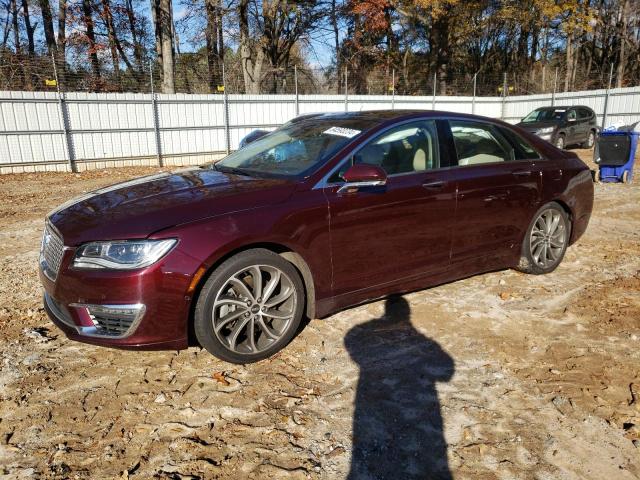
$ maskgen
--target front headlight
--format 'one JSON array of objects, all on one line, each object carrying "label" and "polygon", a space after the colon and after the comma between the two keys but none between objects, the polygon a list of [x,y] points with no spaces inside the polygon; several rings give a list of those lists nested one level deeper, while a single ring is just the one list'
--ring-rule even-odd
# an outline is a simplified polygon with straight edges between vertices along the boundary
[{"label": "front headlight", "polygon": [[542,128],[537,130],[536,133],[537,135],[546,134],[552,133],[554,131],[555,127],[545,127],[547,128]]},{"label": "front headlight", "polygon": [[93,242],[85,244],[78,248],[73,261],[73,267],[87,269],[105,269],[128,270],[146,267],[158,261],[172,249],[177,242],[176,238],[162,240],[140,240]]}]

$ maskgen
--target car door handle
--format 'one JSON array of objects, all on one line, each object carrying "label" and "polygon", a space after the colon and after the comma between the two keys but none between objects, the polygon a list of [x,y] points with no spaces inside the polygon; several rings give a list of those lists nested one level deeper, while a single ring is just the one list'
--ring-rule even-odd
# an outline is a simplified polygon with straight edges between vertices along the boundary
[{"label": "car door handle", "polygon": [[512,172],[513,173],[511,174],[517,177],[522,177],[529,176],[533,173],[529,170],[519,170]]},{"label": "car door handle", "polygon": [[434,181],[430,182],[426,182],[422,184],[422,187],[429,190],[435,190],[440,189],[444,187],[445,183],[444,181]]}]

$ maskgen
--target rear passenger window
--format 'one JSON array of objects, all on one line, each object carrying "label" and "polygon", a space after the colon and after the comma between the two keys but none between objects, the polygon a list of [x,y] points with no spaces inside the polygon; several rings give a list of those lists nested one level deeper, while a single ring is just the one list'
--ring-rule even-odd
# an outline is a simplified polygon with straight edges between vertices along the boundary
[{"label": "rear passenger window", "polygon": [[457,155],[459,165],[463,166],[468,165],[502,162],[513,159],[513,149],[508,143],[500,134],[494,126],[478,122],[450,120],[449,121]]},{"label": "rear passenger window", "polygon": [[578,109],[578,114],[580,119],[586,119],[591,117],[591,114],[589,110],[582,108],[580,109]]},{"label": "rear passenger window", "polygon": [[530,160],[539,159],[540,157],[539,153],[522,137],[517,133],[508,128],[502,127],[497,127],[502,134],[508,141],[513,150],[515,160]]}]

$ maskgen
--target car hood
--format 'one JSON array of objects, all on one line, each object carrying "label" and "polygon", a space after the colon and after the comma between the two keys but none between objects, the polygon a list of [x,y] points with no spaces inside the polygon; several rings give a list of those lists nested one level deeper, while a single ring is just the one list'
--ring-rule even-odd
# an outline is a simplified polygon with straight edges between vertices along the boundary
[{"label": "car hood", "polygon": [[527,131],[534,132],[539,129],[543,128],[554,127],[558,126],[558,122],[552,121],[541,121],[537,122],[521,122],[517,124],[517,126]]},{"label": "car hood", "polygon": [[48,215],[49,220],[63,237],[65,245],[74,246],[87,241],[143,238],[162,229],[222,214],[226,214],[282,202],[290,196],[296,184],[289,180],[260,178],[219,172],[211,169],[192,168],[172,173],[164,173],[143,177],[104,188],[85,194],[62,205]]}]

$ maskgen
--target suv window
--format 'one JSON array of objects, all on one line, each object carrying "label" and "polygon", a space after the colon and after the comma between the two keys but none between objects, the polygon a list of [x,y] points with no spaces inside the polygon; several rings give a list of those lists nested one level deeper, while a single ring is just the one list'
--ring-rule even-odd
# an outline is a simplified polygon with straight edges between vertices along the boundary
[{"label": "suv window", "polygon": [[578,115],[580,119],[586,119],[591,117],[591,112],[588,110],[583,108],[579,108],[581,109],[578,109]]},{"label": "suv window", "polygon": [[577,116],[576,114],[576,110],[574,109],[570,109],[567,115],[567,119],[570,120],[575,120]]},{"label": "suv window", "polygon": [[497,127],[502,134],[508,141],[513,149],[514,153],[514,160],[532,160],[540,158],[540,154],[522,137],[519,134],[508,128],[502,127]]},{"label": "suv window", "polygon": [[513,149],[493,125],[478,122],[451,120],[449,122],[454,141],[458,159],[458,165],[462,166],[507,161],[513,159]]},{"label": "suv window", "polygon": [[434,121],[423,120],[400,125],[384,133],[371,141],[358,151],[329,178],[330,183],[343,181],[342,175],[352,164],[364,163],[382,167],[389,176],[394,175],[420,172],[440,167],[437,131]]}]

